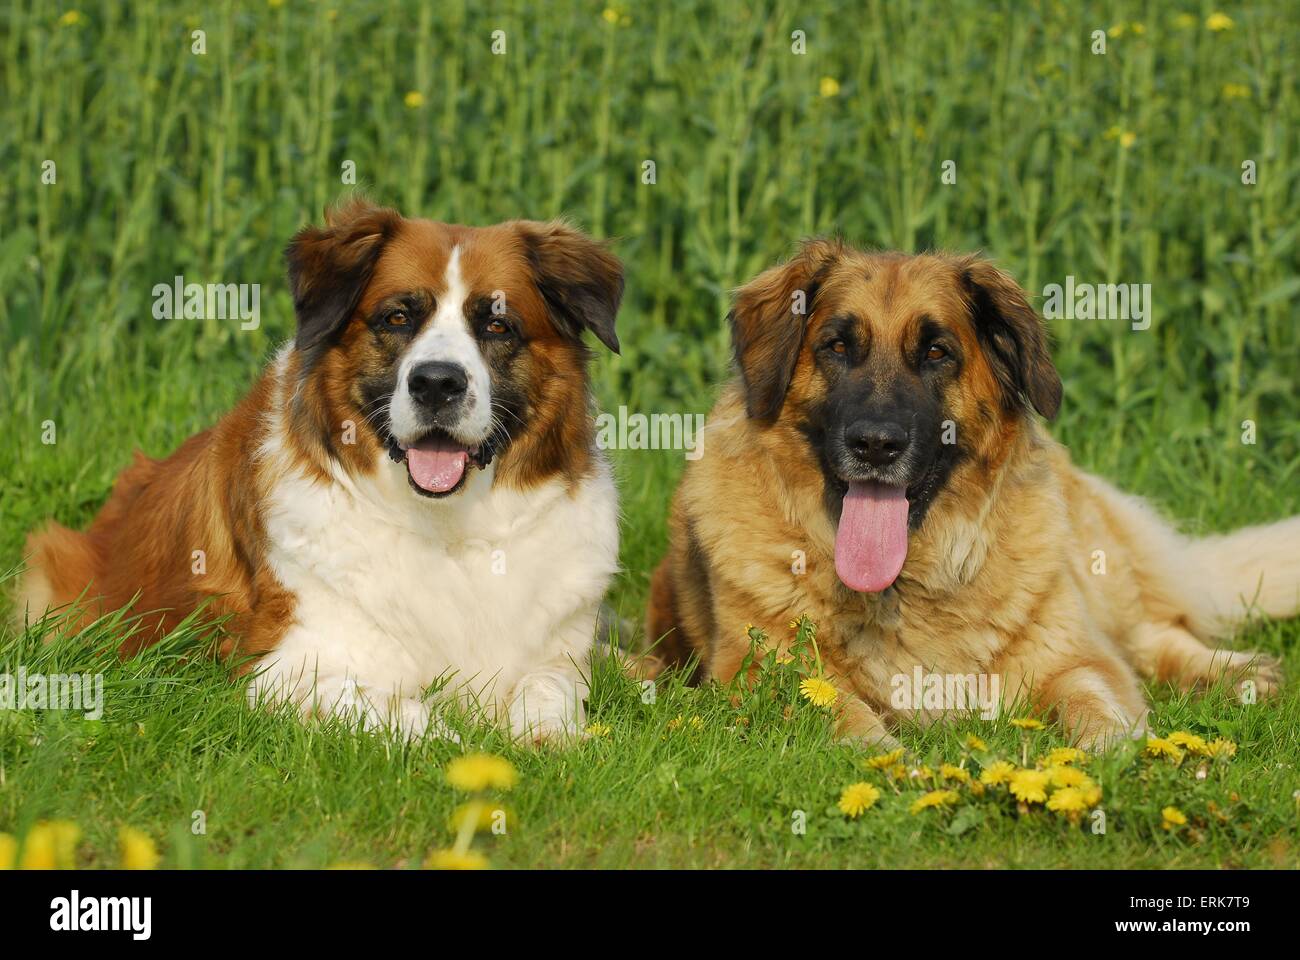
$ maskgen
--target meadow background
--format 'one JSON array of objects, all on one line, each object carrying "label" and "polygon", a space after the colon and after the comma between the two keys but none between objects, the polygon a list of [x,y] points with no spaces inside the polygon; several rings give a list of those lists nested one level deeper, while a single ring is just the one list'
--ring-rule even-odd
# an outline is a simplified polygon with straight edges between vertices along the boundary
[{"label": "meadow background", "polygon": [[[876,2],[607,4],[305,2],[63,4],[14,0],[0,14],[0,403],[1,569],[18,565],[25,531],[50,516],[74,526],[88,522],[135,448],[160,457],[229,408],[294,324],[280,256],[288,237],[342,193],[345,161],[375,198],[409,213],[468,223],[567,215],[616,245],[628,268],[619,358],[601,354],[593,369],[603,410],[703,413],[728,369],[728,293],[808,235],[831,232],[873,247],[986,251],[1036,294],[1053,281],[1151,283],[1156,305],[1151,329],[1134,333],[1124,321],[1054,321],[1052,330],[1066,397],[1055,431],[1083,465],[1153,498],[1188,531],[1212,531],[1300,512],[1298,189],[1297,19],[1293,4]],[[1297,865],[1300,705],[1293,686],[1278,703],[1244,707],[1222,690],[1192,700],[1158,689],[1158,727],[1233,737],[1239,755],[1198,781],[1194,762],[1159,766],[1126,750],[1099,762],[1111,827],[1101,838],[1042,811],[1026,816],[987,800],[912,816],[913,777],[856,820],[834,808],[842,786],[871,776],[853,750],[831,744],[824,717],[792,696],[766,727],[722,692],[667,685],[651,706],[611,670],[601,671],[592,705],[604,732],[571,752],[522,753],[488,730],[465,728],[466,745],[508,754],[520,769],[509,836],[479,841],[496,865]],[[131,823],[156,839],[166,866],[414,865],[446,842],[454,794],[440,771],[462,749],[446,743],[398,745],[248,712],[218,669],[182,655],[205,637],[193,626],[141,660],[115,665],[85,643],[41,644],[41,631],[0,633],[0,665],[108,671],[110,707],[100,723],[54,714],[0,713],[0,831],[22,837],[39,819],[77,821],[81,865],[112,865],[118,826]],[[610,602],[639,622],[681,453],[624,451],[615,455],[624,501],[624,569]],[[180,273],[190,282],[261,283],[261,323],[152,319],[151,287]],[[1001,723],[904,734],[911,764],[982,763],[963,738],[976,731],[993,754],[1022,759],[1061,741],[1057,732],[1022,733]],[[1241,643],[1283,654],[1292,677],[1300,673],[1295,624],[1261,624]],[[1189,812],[1188,827],[1164,829],[1160,809],[1176,801]],[[791,834],[791,810],[809,812],[807,834]],[[188,829],[195,809],[207,811],[207,835]],[[1090,52],[1095,29],[1108,31],[1105,56]],[[940,183],[942,162],[956,162],[957,184]],[[493,30],[505,31],[506,55],[492,55]],[[806,32],[806,55],[792,53],[792,31]],[[190,52],[196,29],[206,31],[206,55]],[[45,420],[56,422],[57,444],[40,442]],[[56,161],[57,183],[41,183],[44,161]],[[657,183],[641,183],[643,161],[655,161]],[[1242,185],[1245,160],[1255,161],[1258,183]],[[1246,419],[1256,423],[1257,443],[1241,443]]]}]

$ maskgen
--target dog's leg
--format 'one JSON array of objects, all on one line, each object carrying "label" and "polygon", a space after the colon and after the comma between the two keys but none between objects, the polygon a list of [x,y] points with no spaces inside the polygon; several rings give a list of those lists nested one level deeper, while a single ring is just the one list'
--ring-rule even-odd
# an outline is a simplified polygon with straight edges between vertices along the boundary
[{"label": "dog's leg", "polygon": [[891,750],[901,746],[900,742],[890,733],[882,717],[868,704],[852,693],[846,693],[840,684],[835,683],[839,696],[835,707],[836,717],[836,734],[842,740],[862,746]]},{"label": "dog's leg", "polygon": [[530,672],[517,682],[509,696],[508,718],[511,733],[535,744],[578,736],[585,726],[584,700],[587,695],[587,684],[576,666],[570,662],[553,661],[549,666]]},{"label": "dog's leg", "polygon": [[428,705],[418,698],[368,686],[347,671],[329,672],[285,671],[276,663],[256,675],[248,688],[248,698],[251,706],[271,704],[288,701],[294,703],[303,718],[337,716],[361,730],[372,732],[391,731],[408,740],[431,736],[457,740],[457,736],[434,717]]},{"label": "dog's leg", "polygon": [[506,697],[509,729],[516,736],[536,744],[582,735],[585,727],[584,701],[588,694],[588,685],[582,671],[589,668],[589,658],[597,620],[597,610],[594,606],[568,618],[556,632],[549,648],[552,653],[542,664],[519,679]]},{"label": "dog's leg", "polygon": [[[884,719],[867,703],[856,694],[852,683],[828,666],[827,680],[835,687],[837,696],[832,708],[835,718],[835,732],[840,739],[865,746],[893,749],[901,745],[890,733]],[[708,670],[710,677],[723,683],[729,683],[736,677],[751,649],[751,642],[745,627],[738,625],[714,639]],[[784,652],[791,641],[778,636],[771,645],[779,652]],[[750,674],[757,674],[759,667],[756,662],[750,666]],[[780,617],[773,617],[771,622],[783,622]]]},{"label": "dog's leg", "polygon": [[1136,626],[1128,634],[1128,647],[1140,672],[1145,676],[1177,684],[1184,689],[1211,685],[1221,679],[1233,683],[1241,691],[1246,683],[1253,684],[1253,692],[1262,698],[1277,693],[1282,678],[1280,663],[1275,657],[1255,652],[1212,649],[1204,644],[1185,628],[1173,624],[1143,623]]},{"label": "dog's leg", "polygon": [[1034,692],[1043,703],[1051,705],[1072,741],[1089,750],[1101,750],[1126,737],[1140,737],[1146,733],[1148,709],[1138,685],[1125,675],[1128,667],[1116,658],[1100,663],[1094,658],[1062,668],[1038,684]]},{"label": "dog's leg", "polygon": [[1149,710],[1134,671],[1111,647],[1104,637],[1094,636],[1079,644],[1061,643],[1061,637],[1030,637],[1020,648],[1026,652],[1022,655],[1014,654],[1001,665],[1003,699],[1007,702],[1027,693],[1032,702],[1053,711],[1071,739],[1085,749],[1100,750],[1126,737],[1137,737],[1145,735]]}]

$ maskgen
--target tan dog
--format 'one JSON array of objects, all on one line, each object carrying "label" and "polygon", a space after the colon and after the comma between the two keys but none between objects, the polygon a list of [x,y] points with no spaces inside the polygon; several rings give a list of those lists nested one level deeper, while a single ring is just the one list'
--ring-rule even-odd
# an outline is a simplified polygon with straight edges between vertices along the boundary
[{"label": "tan dog", "polygon": [[934,720],[954,704],[923,702],[899,678],[989,678],[1005,704],[1023,696],[1054,712],[1077,740],[1092,747],[1143,728],[1147,709],[1138,674],[1194,686],[1226,674],[1268,695],[1280,680],[1276,661],[1255,654],[1212,649],[1206,642],[1230,632],[1252,606],[1271,616],[1291,616],[1300,605],[1300,518],[1200,540],[1182,538],[1142,502],[1075,468],[1033,415],[1055,416],[1062,393],[1043,327],[1021,288],[981,258],[860,252],[832,241],[808,241],[790,262],[770,269],[739,291],[731,317],[739,377],[726,387],[708,422],[707,456],[688,465],[671,513],[671,547],[653,579],[647,635],[669,662],[697,652],[705,675],[725,681],[736,674],[750,648],[746,625],[753,623],[784,646],[790,619],[804,612],[812,618],[844,735],[889,742],[887,719],[903,715]]}]

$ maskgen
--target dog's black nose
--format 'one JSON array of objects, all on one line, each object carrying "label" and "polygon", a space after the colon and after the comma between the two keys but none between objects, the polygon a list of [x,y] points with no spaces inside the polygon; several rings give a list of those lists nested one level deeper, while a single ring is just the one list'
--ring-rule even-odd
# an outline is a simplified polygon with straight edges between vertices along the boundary
[{"label": "dog's black nose", "polygon": [[859,420],[845,428],[845,444],[854,455],[875,467],[885,467],[894,462],[906,449],[909,443],[908,431],[898,423],[864,420]]},{"label": "dog's black nose", "polygon": [[467,390],[468,380],[464,369],[457,364],[436,361],[422,363],[415,367],[409,375],[407,384],[409,393],[415,402],[431,410],[440,409],[460,399]]}]

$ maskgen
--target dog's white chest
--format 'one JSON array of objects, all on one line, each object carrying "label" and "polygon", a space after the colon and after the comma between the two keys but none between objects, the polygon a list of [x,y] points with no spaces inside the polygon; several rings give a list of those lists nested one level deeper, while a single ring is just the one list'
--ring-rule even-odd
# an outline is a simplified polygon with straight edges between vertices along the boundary
[{"label": "dog's white chest", "polygon": [[437,681],[481,701],[499,703],[525,674],[566,655],[583,658],[590,646],[596,609],[617,564],[617,510],[613,481],[604,467],[572,495],[558,481],[523,492],[492,488],[491,471],[472,475],[463,491],[444,501],[424,501],[407,489],[404,473],[383,464],[376,478],[319,485],[297,476],[277,482],[266,516],[270,562],[277,578],[297,599],[294,624],[266,661],[269,673],[284,681],[296,671],[347,675],[381,693],[410,697]]}]

